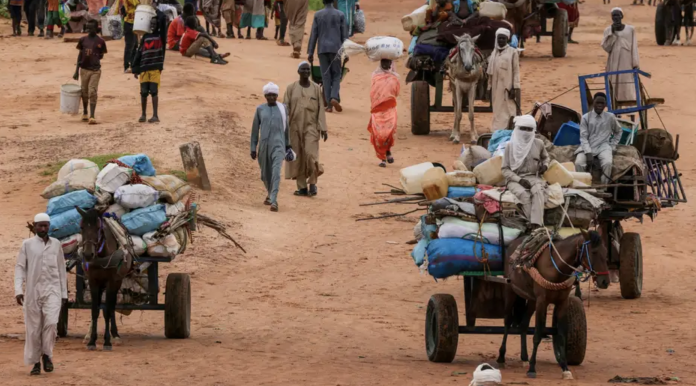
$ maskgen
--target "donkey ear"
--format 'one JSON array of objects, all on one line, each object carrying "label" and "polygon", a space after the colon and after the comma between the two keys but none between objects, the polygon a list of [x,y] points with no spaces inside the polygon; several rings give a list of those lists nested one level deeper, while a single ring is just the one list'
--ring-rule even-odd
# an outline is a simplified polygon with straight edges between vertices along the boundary
[{"label": "donkey ear", "polygon": [[584,229],[580,229],[582,234],[585,241],[589,241],[590,240],[590,236],[589,232],[588,232]]},{"label": "donkey ear", "polygon": [[458,36],[454,35],[454,37],[457,42],[462,42],[460,41],[464,40],[464,35],[460,36]]},{"label": "donkey ear", "polygon": [[75,206],[75,208],[79,213],[83,218],[86,214],[86,212],[84,210],[77,206]]},{"label": "donkey ear", "polygon": [[472,38],[472,40],[475,44],[476,42],[479,38],[481,35],[476,35],[476,36]]}]

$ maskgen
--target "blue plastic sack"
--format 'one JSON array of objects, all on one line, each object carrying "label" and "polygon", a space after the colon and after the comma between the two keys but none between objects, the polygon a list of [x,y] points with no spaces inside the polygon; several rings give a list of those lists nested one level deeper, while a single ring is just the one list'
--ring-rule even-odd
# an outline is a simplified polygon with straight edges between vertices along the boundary
[{"label": "blue plastic sack", "polygon": [[137,155],[131,155],[123,156],[117,160],[125,164],[134,169],[137,174],[143,176],[156,176],[156,171],[151,162],[148,156],[144,154],[139,154]]},{"label": "blue plastic sack", "polygon": [[513,130],[497,130],[493,133],[489,142],[488,149],[489,152],[493,153],[497,150],[499,145],[510,140]]},{"label": "blue plastic sack", "polygon": [[[498,245],[485,244],[480,241],[476,241],[460,239],[449,238],[447,239],[437,239],[433,240],[429,243],[427,248],[428,260],[428,271],[430,275],[437,279],[449,277],[464,272],[483,272],[484,269],[492,271],[503,271],[503,259],[501,255],[501,251]],[[478,260],[481,260],[481,245],[488,254],[488,266],[487,268]]]},{"label": "blue plastic sack", "polygon": [[431,240],[431,234],[435,233],[436,235],[438,229],[437,225],[433,224],[427,224],[425,214],[421,218],[421,231],[423,238],[417,243],[412,252],[411,255],[414,260],[415,264],[420,267],[423,263],[425,259],[426,251],[428,244]]},{"label": "blue plastic sack", "polygon": [[164,205],[159,204],[135,210],[122,216],[122,224],[126,227],[130,234],[141,236],[146,233],[157,230],[161,224],[167,220]]},{"label": "blue plastic sack", "polygon": [[86,190],[79,190],[56,197],[50,199],[48,203],[46,213],[50,216],[56,215],[67,211],[73,209],[77,206],[83,209],[89,209],[94,207],[98,199]]},{"label": "blue plastic sack", "polygon": [[72,209],[51,217],[49,229],[49,236],[60,239],[79,233],[80,233],[80,226],[82,218],[79,212],[75,209]]},{"label": "blue plastic sack", "polygon": [[476,187],[448,187],[447,198],[464,198],[473,197],[476,193]]}]

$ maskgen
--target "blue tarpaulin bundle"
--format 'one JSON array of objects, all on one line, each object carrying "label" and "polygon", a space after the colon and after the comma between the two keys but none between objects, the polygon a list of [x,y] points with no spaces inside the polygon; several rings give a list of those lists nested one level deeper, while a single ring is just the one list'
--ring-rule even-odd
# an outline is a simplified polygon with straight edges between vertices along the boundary
[{"label": "blue tarpaulin bundle", "polygon": [[122,216],[122,224],[126,227],[130,234],[141,236],[146,233],[157,230],[161,224],[165,222],[167,219],[164,205],[158,204],[135,210]]},{"label": "blue tarpaulin bundle", "polygon": [[82,209],[86,209],[93,208],[97,202],[97,198],[91,194],[86,190],[79,190],[56,197],[49,200],[46,213],[50,216],[56,215],[78,207]]},{"label": "blue tarpaulin bundle", "polygon": [[448,187],[447,198],[464,198],[473,197],[477,191],[475,187]]},{"label": "blue tarpaulin bundle", "polygon": [[[430,275],[437,279],[449,277],[464,272],[483,272],[484,270],[495,271],[503,271],[503,259],[500,246],[482,243],[481,241],[477,241],[461,239],[450,238],[446,239],[437,239],[430,241],[427,247],[428,263],[428,271]],[[482,258],[481,252],[482,246],[487,254],[488,261],[486,266],[481,262]]]},{"label": "blue tarpaulin bundle", "polygon": [[117,160],[132,168],[138,175],[145,176],[156,176],[156,171],[151,161],[147,155],[143,154],[139,154],[137,155],[129,155],[121,157]]},{"label": "blue tarpaulin bundle", "polygon": [[497,150],[499,145],[509,141],[511,137],[513,130],[496,130],[492,135],[488,147],[488,151],[493,153]]},{"label": "blue tarpaulin bundle", "polygon": [[60,239],[80,232],[80,226],[82,218],[79,212],[75,209],[72,209],[51,217],[49,229],[49,236]]}]

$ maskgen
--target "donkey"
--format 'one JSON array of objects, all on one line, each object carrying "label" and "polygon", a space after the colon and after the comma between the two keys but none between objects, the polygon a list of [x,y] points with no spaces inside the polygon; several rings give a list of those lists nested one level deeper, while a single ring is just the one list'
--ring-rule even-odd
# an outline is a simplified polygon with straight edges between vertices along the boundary
[{"label": "donkey", "polygon": [[81,246],[84,270],[87,274],[90,289],[92,318],[90,328],[90,338],[87,344],[87,350],[96,350],[97,330],[97,323],[101,305],[102,293],[106,290],[106,303],[103,313],[105,324],[103,351],[112,351],[111,336],[117,342],[121,341],[117,330],[115,314],[116,299],[124,277],[129,272],[132,262],[131,256],[126,252],[120,250],[116,239],[98,210],[92,209],[87,211],[77,208],[82,218],[81,225],[82,242]]},{"label": "donkey", "polygon": [[[525,363],[529,361],[528,378],[536,378],[536,357],[538,347],[545,333],[548,304],[554,304],[554,319],[557,329],[554,347],[555,355],[563,373],[563,379],[573,379],[572,374],[568,369],[566,351],[567,345],[569,296],[576,279],[573,275],[575,266],[591,273],[599,288],[606,289],[610,283],[607,258],[608,253],[599,233],[594,231],[582,233],[554,243],[540,254],[528,269],[514,267],[509,260],[510,255],[521,243],[523,238],[513,241],[508,249],[506,274],[510,282],[505,294],[505,304],[504,335],[497,361],[500,367],[504,367],[505,363],[506,344],[509,328],[514,324],[518,326],[521,332],[521,360]],[[536,311],[535,331],[531,361],[528,356],[526,337],[531,318]],[[554,246],[553,259],[550,253]]]},{"label": "donkey", "polygon": [[467,33],[459,37],[455,37],[458,43],[456,47],[451,51],[447,60],[448,68],[448,74],[450,78],[450,88],[453,94],[454,110],[455,114],[454,127],[449,140],[456,144],[460,143],[460,127],[462,115],[462,109],[465,93],[468,97],[468,114],[472,136],[471,140],[476,141],[478,137],[474,124],[474,106],[475,98],[478,82],[484,75],[485,60],[483,56],[476,48],[475,44],[479,36],[471,38]]}]

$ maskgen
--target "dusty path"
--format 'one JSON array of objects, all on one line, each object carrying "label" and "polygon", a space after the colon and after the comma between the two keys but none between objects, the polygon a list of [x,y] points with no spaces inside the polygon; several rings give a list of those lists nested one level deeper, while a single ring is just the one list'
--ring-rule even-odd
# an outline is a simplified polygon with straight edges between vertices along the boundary
[{"label": "dusty path", "polygon": [[[192,338],[184,341],[164,340],[162,313],[135,313],[119,322],[125,342],[113,352],[87,352],[80,341],[88,326],[87,311],[71,312],[69,337],[56,344],[56,373],[41,377],[39,384],[65,384],[336,385],[468,384],[473,369],[483,361],[494,361],[500,341],[496,336],[462,336],[454,364],[430,364],[425,356],[423,332],[426,301],[432,293],[453,293],[462,305],[460,280],[434,281],[418,274],[403,243],[410,238],[413,219],[355,223],[356,215],[403,210],[404,206],[359,208],[357,203],[371,201],[383,182],[396,183],[399,168],[428,159],[450,165],[460,149],[445,142],[451,116],[434,116],[436,134],[416,138],[409,133],[409,87],[403,87],[395,168],[378,169],[367,136],[369,77],[376,65],[361,57],[350,62],[351,73],[343,84],[344,114],[329,116],[330,137],[320,150],[327,172],[320,180],[320,195],[313,199],[293,198],[294,183],[282,181],[279,214],[271,214],[261,203],[264,197],[255,162],[248,159],[248,137],[254,106],[261,103],[261,86],[272,79],[283,87],[295,79],[296,61],[272,42],[222,41],[221,47],[232,52],[230,66],[216,67],[169,52],[161,90],[161,125],[139,125],[138,81],[121,73],[123,42],[110,42],[103,68],[97,126],[87,126],[58,112],[58,85],[68,82],[77,52],[71,44],[36,39],[0,37],[3,120],[0,124],[0,272],[4,272],[0,292],[0,334],[23,333],[21,309],[14,304],[12,278],[16,250],[27,233],[22,224],[46,205],[38,194],[49,181],[40,174],[45,164],[74,157],[117,152],[146,152],[156,159],[160,170],[179,169],[178,145],[192,139],[202,142],[214,190],[201,196],[202,211],[234,224],[233,230],[250,252],[243,256],[209,230],[200,232],[195,244],[162,272],[187,272],[193,275]],[[573,369],[578,384],[600,384],[615,376],[679,376],[685,384],[696,384],[693,367],[696,345],[694,289],[693,205],[662,212],[655,223],[627,224],[644,237],[645,273],[643,298],[633,301],[621,301],[617,287],[593,295],[588,313],[589,339],[586,363]],[[651,93],[668,99],[660,114],[671,132],[681,134],[679,166],[689,194],[694,183],[694,126],[693,91],[696,56],[694,47],[656,47],[653,37],[653,7],[628,7],[628,0],[610,6],[591,0],[582,6],[582,24],[574,37],[582,44],[570,47],[567,59],[551,59],[549,39],[530,44],[521,65],[525,107],[555,95],[576,84],[578,74],[602,71],[605,55],[598,45],[612,6],[624,6],[626,22],[638,27],[642,68],[654,75],[647,86]],[[407,41],[398,19],[422,1],[362,1],[368,17],[368,35],[395,34]],[[519,339],[510,339],[509,368],[503,371],[503,380],[540,385],[560,384],[560,374],[548,342],[540,350],[539,380],[527,381],[519,361]],[[23,342],[0,336],[0,376],[3,385],[29,385],[28,368],[21,364]],[[557,100],[579,109],[574,92]],[[477,127],[485,131],[491,117],[477,114]],[[9,35],[9,22],[1,21],[0,34]],[[452,378],[453,370],[470,373]]]}]

